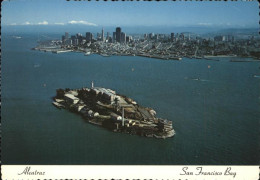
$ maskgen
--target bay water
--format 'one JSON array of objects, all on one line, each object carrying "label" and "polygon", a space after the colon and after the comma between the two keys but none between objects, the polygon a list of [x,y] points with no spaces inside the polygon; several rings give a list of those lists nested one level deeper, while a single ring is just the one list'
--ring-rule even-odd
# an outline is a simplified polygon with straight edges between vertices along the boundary
[{"label": "bay water", "polygon": [[[38,34],[16,34],[23,37],[17,40],[11,33],[2,33],[2,92],[1,97],[2,137],[2,164],[9,164],[91,164],[111,165],[115,164],[134,165],[198,165],[202,164],[211,165],[229,164],[236,165],[258,165],[260,158],[260,133],[259,129],[260,121],[260,62],[237,63],[229,62],[230,58],[217,58],[221,61],[198,60],[185,58],[181,61],[166,61],[142,57],[118,56],[104,57],[97,55],[84,56],[84,54],[76,52],[56,54],[30,50],[37,45]],[[95,86],[110,88],[137,101],[141,106],[154,108],[158,116],[172,121],[176,134],[173,138],[164,139],[149,138],[119,133],[115,133],[88,123],[78,115],[72,113],[66,110],[59,110],[52,105],[52,98],[58,88],[79,88],[92,86],[90,81],[94,81]],[[51,37],[60,37],[56,34],[47,34]]]}]

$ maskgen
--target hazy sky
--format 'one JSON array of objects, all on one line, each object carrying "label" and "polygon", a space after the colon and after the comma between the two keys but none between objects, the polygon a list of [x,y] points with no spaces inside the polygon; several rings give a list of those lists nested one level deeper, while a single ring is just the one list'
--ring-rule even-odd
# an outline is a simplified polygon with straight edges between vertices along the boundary
[{"label": "hazy sky", "polygon": [[82,1],[50,0],[10,0],[2,3],[2,25],[46,25],[44,26],[55,25],[63,26],[69,24],[80,24],[88,26],[155,26],[159,25],[170,26],[214,26],[235,27],[258,27],[259,16],[258,1],[218,2],[186,2],[182,1],[178,2],[169,1],[163,2],[110,2]]}]

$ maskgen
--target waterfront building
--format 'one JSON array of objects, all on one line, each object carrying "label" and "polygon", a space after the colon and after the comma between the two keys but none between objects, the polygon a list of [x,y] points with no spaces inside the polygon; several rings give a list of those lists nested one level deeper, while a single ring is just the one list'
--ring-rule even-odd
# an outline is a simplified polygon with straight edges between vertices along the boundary
[{"label": "waterfront building", "polygon": [[86,40],[87,42],[91,42],[93,38],[93,34],[89,32],[86,32]]},{"label": "waterfront building", "polygon": [[120,44],[121,40],[121,29],[122,28],[118,27],[116,29],[116,42],[119,42]]}]

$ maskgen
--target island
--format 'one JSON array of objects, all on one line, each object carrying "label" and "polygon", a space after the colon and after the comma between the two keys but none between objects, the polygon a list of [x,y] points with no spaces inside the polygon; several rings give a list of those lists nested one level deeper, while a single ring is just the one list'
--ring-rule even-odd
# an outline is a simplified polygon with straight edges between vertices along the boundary
[{"label": "island", "polygon": [[167,120],[156,117],[156,111],[151,108],[144,107],[140,106],[137,102],[130,98],[123,95],[119,95],[113,90],[101,87],[94,87],[93,81],[91,88],[71,89],[68,88],[64,89],[56,89],[56,95],[53,99],[53,105],[60,109],[65,109],[78,114],[82,116],[88,122],[95,125],[101,126],[109,130],[114,132],[118,132],[127,133],[133,135],[138,135],[148,137],[162,138],[163,139],[175,136],[175,132],[172,126],[172,121]]}]

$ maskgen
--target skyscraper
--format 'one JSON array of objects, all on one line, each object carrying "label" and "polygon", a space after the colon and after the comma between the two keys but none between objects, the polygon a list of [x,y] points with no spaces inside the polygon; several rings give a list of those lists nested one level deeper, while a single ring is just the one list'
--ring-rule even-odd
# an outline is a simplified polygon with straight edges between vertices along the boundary
[{"label": "skyscraper", "polygon": [[93,34],[89,32],[86,32],[86,40],[87,42],[91,42],[93,38]]},{"label": "skyscraper", "polygon": [[74,35],[72,35],[71,38],[72,45],[77,45],[76,42],[76,36]]},{"label": "skyscraper", "polygon": [[62,39],[62,44],[65,44],[65,36],[63,34]]},{"label": "skyscraper", "polygon": [[118,27],[116,29],[116,42],[119,42],[120,44],[121,40],[121,29],[122,28]]},{"label": "skyscraper", "polygon": [[104,38],[104,29],[102,27],[102,29],[101,41],[102,41],[106,40]]},{"label": "skyscraper", "polygon": [[171,40],[173,43],[174,39],[174,33],[171,33]]},{"label": "skyscraper", "polygon": [[121,41],[119,42],[123,43],[126,43],[126,34],[123,32],[121,32]]},{"label": "skyscraper", "polygon": [[68,40],[69,38],[69,33],[67,32],[65,32],[65,40]]},{"label": "skyscraper", "polygon": [[113,32],[113,39],[112,40],[114,44],[116,41],[116,32]]},{"label": "skyscraper", "polygon": [[71,45],[71,41],[69,37],[69,33],[67,32],[65,32],[65,40],[64,41],[66,45]]}]

